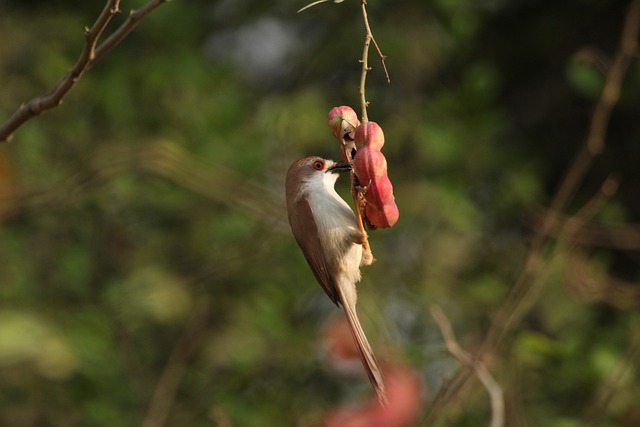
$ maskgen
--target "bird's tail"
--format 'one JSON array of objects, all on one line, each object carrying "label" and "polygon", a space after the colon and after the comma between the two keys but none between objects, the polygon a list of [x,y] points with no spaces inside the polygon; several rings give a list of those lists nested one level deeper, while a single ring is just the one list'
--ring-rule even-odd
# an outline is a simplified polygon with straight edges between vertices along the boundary
[{"label": "bird's tail", "polygon": [[[372,349],[362,328],[356,312],[356,306],[355,287],[350,283],[348,288],[344,286],[337,286],[340,297],[350,329],[353,338],[359,355],[371,383],[381,404],[386,406],[387,400],[384,383],[382,377],[382,373]],[[350,288],[353,288],[353,294],[348,293]]]}]

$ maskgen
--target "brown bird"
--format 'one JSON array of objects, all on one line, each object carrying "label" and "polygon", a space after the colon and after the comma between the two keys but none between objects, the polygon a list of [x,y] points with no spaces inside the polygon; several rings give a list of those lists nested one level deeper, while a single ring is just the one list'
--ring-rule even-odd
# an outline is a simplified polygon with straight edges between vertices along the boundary
[{"label": "brown bird", "polygon": [[294,236],[304,255],[314,275],[329,297],[337,305],[342,305],[361,360],[380,402],[384,404],[386,400],[385,389],[379,366],[357,316],[356,309],[356,284],[361,278],[360,269],[363,259],[363,244],[366,240],[366,236],[358,227],[356,217],[350,207],[335,191],[334,186],[340,172],[348,171],[352,168],[347,162],[337,162],[315,156],[302,159],[293,163],[288,170],[286,180],[286,197],[289,222]]}]

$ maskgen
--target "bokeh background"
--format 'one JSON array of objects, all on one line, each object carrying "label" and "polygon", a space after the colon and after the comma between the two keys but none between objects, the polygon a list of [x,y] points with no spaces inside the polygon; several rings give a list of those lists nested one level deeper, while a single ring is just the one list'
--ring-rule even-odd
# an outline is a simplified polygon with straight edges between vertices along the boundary
[{"label": "bokeh background", "polygon": [[[87,72],[58,108],[24,124],[11,143],[0,144],[0,426],[316,426],[336,407],[367,399],[371,389],[364,376],[344,376],[330,365],[323,343],[337,311],[317,284],[289,232],[284,205],[284,176],[291,161],[313,154],[336,158],[339,152],[325,121],[331,107],[346,104],[359,111],[358,83],[364,35],[358,0],[325,4],[295,14],[305,1],[173,0],[148,16],[126,40]],[[445,398],[441,384],[459,373],[459,364],[446,353],[440,332],[428,309],[437,303],[453,324],[459,343],[472,354],[478,352],[505,392],[506,426],[640,426],[640,252],[640,68],[634,60],[623,79],[621,95],[608,126],[606,150],[593,161],[551,228],[540,238],[541,224],[572,160],[583,146],[606,71],[617,51],[629,1],[612,0],[406,0],[369,0],[368,11],[374,35],[387,58],[392,83],[388,84],[373,50],[367,87],[370,119],[381,124],[386,136],[385,152],[401,216],[395,227],[370,233],[376,264],[363,269],[358,311],[381,360],[408,367],[419,377],[418,410],[404,425],[487,426],[492,413],[483,387],[471,376]],[[75,61],[82,47],[84,27],[93,24],[105,1],[0,1],[0,120],[5,121],[20,104],[52,87]],[[499,312],[516,315],[499,339],[484,341],[489,331],[504,328]],[[124,12],[142,6],[143,1],[121,1]],[[508,297],[523,276],[525,292]],[[342,178],[338,191],[348,196],[347,180]],[[107,30],[125,20],[122,13]]]}]

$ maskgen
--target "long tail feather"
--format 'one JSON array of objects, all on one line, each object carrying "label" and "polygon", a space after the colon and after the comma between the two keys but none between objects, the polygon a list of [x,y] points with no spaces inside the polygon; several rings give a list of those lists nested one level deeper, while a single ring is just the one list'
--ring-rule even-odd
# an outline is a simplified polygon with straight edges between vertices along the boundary
[{"label": "long tail feather", "polygon": [[[347,294],[348,291],[342,286],[337,286],[340,297],[353,339],[354,339],[358,353],[371,383],[381,404],[386,406],[387,400],[386,393],[381,371],[375,356],[357,316],[355,304],[355,295]],[[347,286],[354,286],[350,284]]]}]

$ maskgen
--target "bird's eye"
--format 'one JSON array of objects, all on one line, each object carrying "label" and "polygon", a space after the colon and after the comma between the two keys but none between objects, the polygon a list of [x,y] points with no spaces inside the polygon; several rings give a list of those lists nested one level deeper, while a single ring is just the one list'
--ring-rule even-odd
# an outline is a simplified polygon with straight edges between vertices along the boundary
[{"label": "bird's eye", "polygon": [[319,160],[315,161],[314,160],[312,167],[313,165],[313,168],[320,171],[324,169],[324,162]]}]

